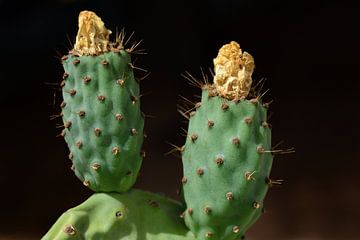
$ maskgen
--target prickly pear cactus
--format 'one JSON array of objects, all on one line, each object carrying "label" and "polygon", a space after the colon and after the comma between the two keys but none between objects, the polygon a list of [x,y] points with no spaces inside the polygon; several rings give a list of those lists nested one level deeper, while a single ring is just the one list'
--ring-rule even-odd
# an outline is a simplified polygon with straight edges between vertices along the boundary
[{"label": "prickly pear cactus", "polygon": [[122,36],[118,37],[117,42],[111,43],[108,39],[111,32],[105,28],[104,24],[94,12],[82,11],[79,17],[79,30],[74,48],[70,53],[61,58],[65,72],[63,76],[62,89],[64,100],[61,105],[64,125],[65,129],[62,133],[70,150],[69,157],[73,163],[72,169],[84,185],[95,191],[112,192],[125,192],[135,183],[142,160],[141,148],[143,140],[143,129],[144,121],[140,110],[139,87],[134,78],[130,55],[124,48],[122,44]]},{"label": "prickly pear cactus", "polygon": [[269,178],[272,163],[271,130],[267,120],[267,109],[262,103],[260,96],[248,97],[252,82],[251,75],[254,69],[254,61],[251,55],[241,51],[240,47],[235,41],[223,46],[214,60],[215,68],[214,84],[203,84],[201,103],[196,104],[196,110],[191,112],[187,138],[185,146],[181,148],[184,170],[182,194],[186,206],[165,197],[135,189],[129,190],[136,180],[142,161],[141,147],[143,140],[143,129],[144,121],[140,111],[139,87],[134,78],[130,54],[131,50],[124,50],[123,37],[119,36],[114,43],[108,41],[111,31],[106,29],[100,18],[94,12],[82,11],[79,17],[79,30],[74,49],[61,59],[65,70],[62,84],[64,101],[61,105],[64,128],[62,133],[70,149],[69,157],[73,163],[72,169],[84,185],[97,192],[82,204],[64,213],[43,238],[43,240],[87,239],[118,240],[193,240],[197,239],[234,240],[243,239],[246,231],[261,215],[263,208],[263,201],[269,186],[276,183]]},{"label": "prickly pear cactus", "polygon": [[133,189],[123,194],[115,193],[96,193],[83,203],[76,207],[69,210],[62,215],[42,239],[45,240],[76,240],[80,239],[125,240],[195,240],[194,235],[188,230],[179,216],[182,210],[181,205],[174,201],[158,195],[140,190]]},{"label": "prickly pear cactus", "polygon": [[241,239],[245,232],[262,213],[264,198],[268,188],[268,178],[272,164],[271,143],[271,131],[267,122],[267,110],[262,104],[260,98],[246,99],[251,86],[251,75],[254,68],[254,61],[250,54],[241,51],[240,47],[235,41],[220,48],[218,57],[214,59],[215,69],[214,85],[204,85],[202,95],[201,104],[197,104],[197,110],[190,115],[188,135],[182,157],[184,169],[184,175],[182,180],[184,196],[187,207],[184,216],[186,224],[198,239],[219,239],[226,240]]}]

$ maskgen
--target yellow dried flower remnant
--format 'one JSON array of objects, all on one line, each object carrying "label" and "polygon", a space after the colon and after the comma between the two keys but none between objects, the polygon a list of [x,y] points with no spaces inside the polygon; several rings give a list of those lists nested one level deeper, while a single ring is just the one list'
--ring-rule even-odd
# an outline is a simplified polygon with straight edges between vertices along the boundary
[{"label": "yellow dried flower remnant", "polygon": [[109,51],[109,36],[112,32],[106,28],[103,21],[94,12],[88,11],[83,11],[79,13],[78,25],[79,29],[76,38],[76,42],[74,46],[74,50],[77,54],[82,55],[98,55],[104,52]]},{"label": "yellow dried flower remnant", "polygon": [[228,99],[233,99],[237,98],[246,97],[249,93],[251,86],[252,82],[252,78],[251,76],[254,70],[255,66],[253,57],[248,53],[241,50],[240,46],[237,42],[233,41],[228,44],[222,46],[218,53],[218,56],[214,60],[214,72],[215,70],[214,83],[216,89],[220,95]]}]

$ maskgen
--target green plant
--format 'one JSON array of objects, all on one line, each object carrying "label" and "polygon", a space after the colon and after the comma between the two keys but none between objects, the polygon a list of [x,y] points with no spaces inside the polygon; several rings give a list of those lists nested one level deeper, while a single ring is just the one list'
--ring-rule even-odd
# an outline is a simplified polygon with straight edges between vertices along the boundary
[{"label": "green plant", "polygon": [[262,213],[264,196],[272,182],[269,177],[272,162],[271,145],[271,130],[266,117],[267,109],[258,94],[251,91],[251,77],[254,67],[254,61],[250,54],[241,51],[240,46],[234,42],[223,46],[214,62],[215,66],[214,85],[207,82],[200,84],[203,92],[201,102],[195,105],[195,110],[190,112],[182,112],[189,120],[188,136],[184,147],[180,148],[184,167],[183,187],[182,192],[184,202],[180,203],[162,196],[140,190],[130,189],[136,179],[142,160],[141,147],[143,139],[143,127],[144,121],[140,110],[139,87],[134,77],[131,56],[133,49],[125,49],[123,45],[123,34],[119,35],[115,42],[108,42],[110,31],[106,29],[103,22],[94,12],[82,11],[79,17],[79,31],[74,49],[61,59],[65,70],[62,84],[64,101],[61,105],[64,124],[63,135],[68,145],[75,175],[88,187],[97,193],[80,205],[65,212],[42,239],[73,239],[152,239],[156,240],[207,239],[220,239],[229,240],[242,239],[246,231],[258,218]]},{"label": "green plant", "polygon": [[216,239],[234,239],[238,236],[242,236],[248,228],[261,214],[263,202],[268,186],[265,180],[269,175],[272,163],[271,146],[271,131],[267,122],[266,110],[258,96],[248,100],[246,98],[250,90],[251,82],[251,74],[254,68],[254,62],[250,54],[242,53],[239,44],[232,42],[220,49],[218,57],[214,60],[215,66],[215,85],[208,84],[202,85],[203,91],[201,101],[197,105],[196,111],[191,113],[189,123],[188,136],[183,153],[184,176],[183,180],[184,198],[187,205],[187,211],[185,211],[185,221],[187,225],[196,235],[200,239],[212,237]]}]

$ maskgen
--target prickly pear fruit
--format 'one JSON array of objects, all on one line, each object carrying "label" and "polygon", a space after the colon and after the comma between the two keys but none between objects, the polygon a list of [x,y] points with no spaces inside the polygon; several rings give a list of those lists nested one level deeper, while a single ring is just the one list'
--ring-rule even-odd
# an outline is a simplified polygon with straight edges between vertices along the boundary
[{"label": "prickly pear fruit", "polygon": [[111,31],[107,30],[99,17],[94,12],[82,11],[79,17],[79,31],[74,49],[62,58],[63,67],[65,71],[62,84],[63,101],[61,105],[64,125],[63,134],[70,150],[69,158],[73,161],[73,169],[77,177],[82,181],[84,185],[95,191],[111,192],[109,191],[123,192],[129,189],[135,182],[142,162],[141,148],[143,140],[143,128],[144,122],[140,109],[139,86],[134,77],[130,54],[124,49],[121,36],[117,37],[117,42],[113,43],[109,42],[108,38]]},{"label": "prickly pear fruit", "polygon": [[218,57],[214,60],[215,66],[215,84],[203,86],[201,104],[197,104],[197,110],[191,114],[186,142],[182,157],[184,169],[183,186],[184,197],[187,207],[184,215],[186,224],[199,240],[204,239],[219,239],[226,240],[241,239],[245,232],[256,219],[261,215],[263,207],[263,201],[268,188],[267,180],[272,165],[271,142],[271,131],[267,122],[267,110],[262,104],[260,98],[246,99],[251,85],[251,74],[254,68],[254,61],[250,54],[242,52],[239,45],[235,41],[220,48]]},{"label": "prickly pear fruit", "polygon": [[76,207],[69,210],[62,215],[42,239],[45,240],[60,240],[91,239],[116,240],[195,240],[194,236],[186,227],[179,217],[183,208],[179,203],[156,194],[134,189],[122,194],[116,193],[96,193],[83,203]]}]

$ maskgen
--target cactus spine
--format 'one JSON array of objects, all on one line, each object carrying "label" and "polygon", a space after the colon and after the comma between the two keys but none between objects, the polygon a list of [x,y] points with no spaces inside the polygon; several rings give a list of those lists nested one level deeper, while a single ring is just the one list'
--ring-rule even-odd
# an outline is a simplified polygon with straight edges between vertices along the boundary
[{"label": "cactus spine", "polygon": [[266,121],[266,109],[259,98],[246,99],[251,87],[251,75],[254,68],[254,61],[250,54],[241,51],[240,47],[235,41],[220,48],[218,57],[214,59],[215,69],[214,85],[203,85],[201,105],[191,114],[185,148],[182,156],[184,168],[183,188],[185,201],[188,209],[184,212],[186,225],[194,232],[198,239],[240,239],[253,222],[260,216],[263,206],[263,202],[268,186],[265,180],[269,174],[272,163],[272,156],[269,152],[271,145],[271,131]]}]

